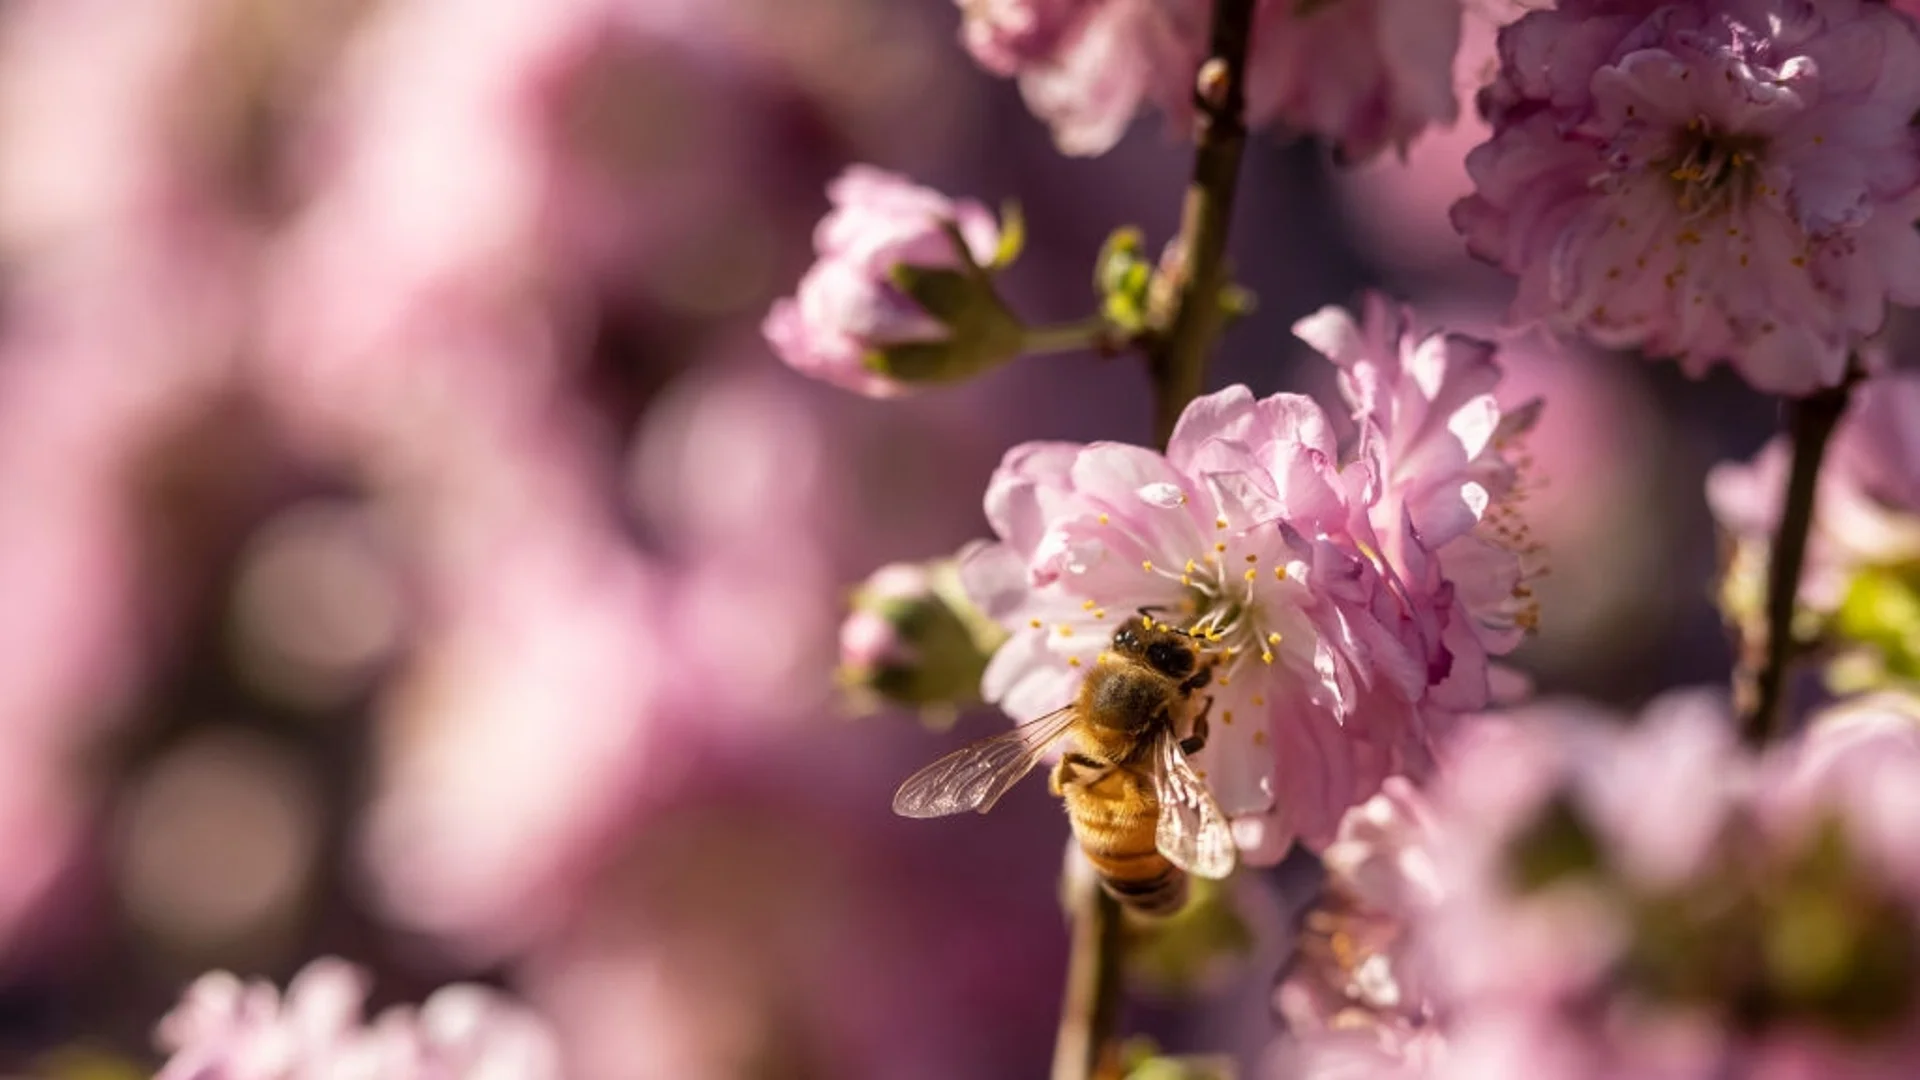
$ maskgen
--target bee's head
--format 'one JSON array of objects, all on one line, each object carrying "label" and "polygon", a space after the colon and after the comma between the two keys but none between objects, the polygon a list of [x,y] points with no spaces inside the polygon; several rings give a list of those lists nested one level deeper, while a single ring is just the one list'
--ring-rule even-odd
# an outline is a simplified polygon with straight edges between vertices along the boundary
[{"label": "bee's head", "polygon": [[1156,620],[1144,610],[1138,617],[1123,624],[1115,634],[1112,643],[1114,651],[1144,663],[1170,678],[1183,679],[1192,674],[1198,665],[1199,658],[1196,640],[1184,630]]}]

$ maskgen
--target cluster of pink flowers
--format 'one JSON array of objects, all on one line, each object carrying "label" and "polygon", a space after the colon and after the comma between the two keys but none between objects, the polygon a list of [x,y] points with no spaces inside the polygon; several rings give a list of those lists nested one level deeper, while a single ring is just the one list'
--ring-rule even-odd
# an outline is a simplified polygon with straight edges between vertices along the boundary
[{"label": "cluster of pink flowers", "polygon": [[1920,1011],[1912,961],[1920,952],[1920,848],[1909,825],[1920,785],[1920,727],[1910,703],[1869,698],[1819,717],[1804,738],[1759,755],[1738,747],[1724,704],[1712,694],[1687,691],[1659,700],[1634,724],[1578,706],[1544,705],[1472,723],[1450,749],[1447,771],[1428,793],[1398,787],[1348,817],[1322,905],[1307,917],[1300,960],[1280,989],[1278,1004],[1292,1031],[1274,1050],[1281,1076],[1321,1078],[1581,1078],[1757,1076],[1881,1077],[1905,1074]]},{"label": "cluster of pink flowers", "polygon": [[1501,30],[1499,75],[1479,96],[1493,135],[1467,157],[1476,192],[1454,206],[1453,218],[1474,253],[1520,276],[1515,318],[1578,332],[1601,344],[1678,358],[1691,374],[1726,360],[1759,389],[1794,394],[1839,382],[1854,348],[1882,325],[1887,303],[1920,304],[1920,133],[1910,123],[1920,104],[1920,26],[1905,12],[1867,0],[1737,0],[1666,4],[1574,1],[1528,14]]},{"label": "cluster of pink flowers", "polygon": [[1533,418],[1533,408],[1504,413],[1491,394],[1500,375],[1490,344],[1453,335],[1413,335],[1406,314],[1370,297],[1362,324],[1333,308],[1301,321],[1295,331],[1335,363],[1360,436],[1354,455],[1343,463],[1327,412],[1297,393],[1256,399],[1242,386],[1204,396],[1188,406],[1164,454],[1122,444],[1032,443],[1012,448],[989,486],[985,507],[999,542],[972,551],[961,568],[970,594],[1013,635],[986,670],[983,692],[1016,718],[1031,718],[1062,706],[1121,620],[1146,607],[1208,636],[1225,660],[1211,692],[1215,735],[1197,760],[1254,858],[1277,860],[1297,837],[1317,846],[1331,839],[1340,815],[1394,774],[1426,775],[1433,741],[1458,713],[1487,706],[1496,677],[1487,660],[1512,648],[1533,616],[1526,593],[1533,552],[1513,505],[1518,477],[1506,454]]},{"label": "cluster of pink flowers", "polygon": [[[1365,160],[1390,146],[1402,149],[1428,125],[1452,123],[1458,110],[1453,68],[1461,37],[1462,5],[1456,0],[1351,0],[1319,4],[1258,0],[1248,55],[1247,121],[1326,138],[1345,161]],[[1196,73],[1208,53],[1210,3],[1205,0],[957,0],[964,14],[963,42],[982,66],[998,75],[1016,77],[1029,107],[1051,128],[1060,151],[1074,155],[1101,155],[1119,140],[1143,106],[1152,105],[1178,122],[1191,113]]]}]

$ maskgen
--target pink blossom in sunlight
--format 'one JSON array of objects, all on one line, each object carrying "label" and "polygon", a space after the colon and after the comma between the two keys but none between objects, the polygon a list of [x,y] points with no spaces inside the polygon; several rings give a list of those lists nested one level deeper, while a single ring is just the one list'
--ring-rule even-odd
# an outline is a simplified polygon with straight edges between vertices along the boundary
[{"label": "pink blossom in sunlight", "polygon": [[[844,171],[827,189],[832,208],[813,233],[816,261],[799,282],[796,295],[776,301],[763,323],[763,333],[780,358],[798,371],[870,396],[887,397],[902,392],[902,383],[874,369],[873,354],[893,346],[945,341],[954,331],[947,321],[926,310],[900,287],[894,276],[897,267],[950,270],[994,265],[999,256],[1001,229],[991,212],[976,199],[952,199],[898,175],[857,164]],[[966,251],[959,251],[950,228],[964,241]]]},{"label": "pink blossom in sunlight", "polygon": [[1264,0],[1257,12],[1248,60],[1247,119],[1255,127],[1273,123],[1327,140],[1341,163],[1359,163],[1393,147],[1404,154],[1409,143],[1431,126],[1450,126],[1459,112],[1453,67],[1461,40],[1463,11],[1459,0],[1341,0],[1325,3]]},{"label": "pink blossom in sunlight", "polygon": [[1920,106],[1920,25],[1883,4],[1845,0],[1809,5],[1777,0],[1719,0],[1699,5],[1583,3],[1529,13],[1501,32],[1501,75],[1481,94],[1481,108],[1495,131],[1467,160],[1478,191],[1456,205],[1452,216],[1475,254],[1521,277],[1514,317],[1581,333],[1601,344],[1675,357],[1691,375],[1724,360],[1762,390],[1797,394],[1840,380],[1849,352],[1883,323],[1887,302],[1920,303],[1920,236],[1910,226],[1920,214],[1920,136],[1908,123]]},{"label": "pink blossom in sunlight", "polygon": [[1092,156],[1104,153],[1117,143],[1143,105],[1152,104],[1174,116],[1185,115],[1207,30],[1205,5],[1182,0],[957,0],[964,16],[963,42],[982,66],[999,75],[1017,78],[1030,110],[1051,128],[1058,150],[1069,155]]},{"label": "pink blossom in sunlight", "polygon": [[[1450,124],[1459,110],[1452,74],[1462,15],[1458,0],[1376,0],[1314,5],[1260,0],[1248,55],[1247,118],[1252,126],[1278,125],[1328,140],[1345,161],[1362,161],[1389,147],[1402,148],[1431,124]],[[1208,46],[1211,6],[1194,0],[957,0],[963,12],[962,40],[981,65],[995,74],[1017,78],[1030,109],[1051,128],[1060,152],[1081,157],[1103,154],[1116,144],[1142,109],[1151,106],[1178,122],[1192,111],[1193,81]]]},{"label": "pink blossom in sunlight", "polygon": [[972,552],[961,569],[973,601],[1013,633],[986,670],[982,693],[1018,719],[1030,719],[1069,702],[1082,673],[1136,608],[1159,607],[1213,639],[1223,659],[1213,685],[1212,739],[1196,760],[1229,814],[1243,819],[1241,841],[1260,859],[1278,859],[1295,837],[1325,844],[1345,809],[1371,795],[1386,775],[1428,767],[1427,728],[1419,707],[1429,679],[1426,656],[1387,580],[1348,538],[1350,514],[1328,418],[1312,400],[1289,393],[1258,400],[1239,385],[1198,399],[1185,412],[1165,454],[1120,444],[1029,443],[1010,450],[987,492],[986,511],[1000,542]]},{"label": "pink blossom in sunlight", "polygon": [[373,1080],[561,1080],[560,1050],[545,1022],[497,992],[477,985],[451,985],[437,991],[418,1007],[396,1005],[369,1022],[360,1016],[371,982],[362,971],[338,959],[319,959],[295,976],[283,994],[266,982],[246,982],[224,971],[200,976],[157,1028],[157,1042],[171,1055],[155,1080],[318,1080],[348,1076]]},{"label": "pink blossom in sunlight", "polygon": [[1373,293],[1365,298],[1361,322],[1339,308],[1327,307],[1294,325],[1294,333],[1339,366],[1341,391],[1353,410],[1360,434],[1356,455],[1368,488],[1360,534],[1376,544],[1425,617],[1432,621],[1446,652],[1446,670],[1436,673],[1436,703],[1457,711],[1484,709],[1491,695],[1486,658],[1511,651],[1539,618],[1529,579],[1539,573],[1539,549],[1517,507],[1523,495],[1516,445],[1537,420],[1539,401],[1504,410],[1494,395],[1503,374],[1492,343],[1458,334],[1413,335],[1412,313]]}]

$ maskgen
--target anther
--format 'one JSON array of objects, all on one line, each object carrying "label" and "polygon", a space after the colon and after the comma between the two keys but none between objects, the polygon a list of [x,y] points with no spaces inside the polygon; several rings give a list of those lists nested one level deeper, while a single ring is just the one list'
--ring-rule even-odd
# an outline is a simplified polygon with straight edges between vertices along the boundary
[{"label": "anther", "polygon": [[1224,530],[1229,527],[1229,523],[1227,519],[1223,517],[1220,517],[1216,519],[1215,525],[1217,530]]}]

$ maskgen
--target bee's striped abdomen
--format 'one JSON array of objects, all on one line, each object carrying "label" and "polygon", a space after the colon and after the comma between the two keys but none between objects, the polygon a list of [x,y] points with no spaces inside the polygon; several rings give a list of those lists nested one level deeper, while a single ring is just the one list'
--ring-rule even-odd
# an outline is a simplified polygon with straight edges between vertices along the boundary
[{"label": "bee's striped abdomen", "polygon": [[1067,807],[1076,837],[1099,877],[1104,889],[1124,906],[1144,914],[1165,915],[1178,911],[1186,899],[1186,874],[1167,860],[1156,848],[1157,803],[1141,778],[1116,770],[1089,787],[1067,792]]},{"label": "bee's striped abdomen", "polygon": [[[1163,858],[1159,858],[1160,871],[1144,877],[1124,877],[1101,871],[1100,879],[1103,889],[1122,905],[1147,915],[1170,915],[1179,911],[1186,900],[1187,875]],[[1100,861],[1094,859],[1096,867],[1100,867]]]}]

